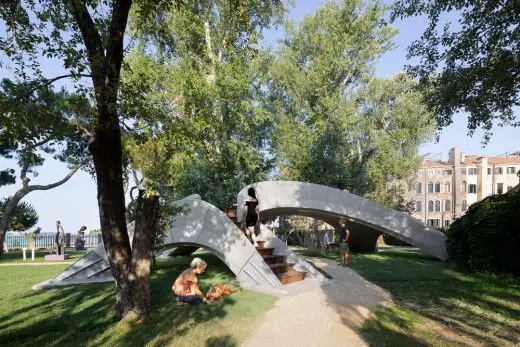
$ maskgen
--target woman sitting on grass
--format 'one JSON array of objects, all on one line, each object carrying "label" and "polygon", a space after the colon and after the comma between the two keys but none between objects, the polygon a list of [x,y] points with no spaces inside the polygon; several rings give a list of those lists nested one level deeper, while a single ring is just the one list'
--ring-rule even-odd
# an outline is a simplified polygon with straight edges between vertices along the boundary
[{"label": "woman sitting on grass", "polygon": [[207,266],[207,263],[203,260],[199,258],[194,258],[190,264],[190,268],[183,271],[173,284],[172,289],[176,296],[176,300],[179,304],[186,303],[195,303],[206,302],[206,299],[199,288],[197,275],[202,274]]}]

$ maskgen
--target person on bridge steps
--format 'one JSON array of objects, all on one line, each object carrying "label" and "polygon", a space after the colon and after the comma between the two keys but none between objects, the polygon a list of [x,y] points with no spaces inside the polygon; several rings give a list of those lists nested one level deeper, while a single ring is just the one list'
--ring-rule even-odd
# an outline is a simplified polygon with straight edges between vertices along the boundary
[{"label": "person on bridge steps", "polygon": [[348,266],[349,260],[349,255],[348,240],[350,232],[349,231],[346,224],[346,220],[345,218],[341,218],[339,222],[340,230],[340,262],[342,266]]},{"label": "person on bridge steps", "polygon": [[245,227],[246,235],[250,240],[256,248],[258,245],[257,241],[258,241],[257,237],[259,233],[259,223],[260,219],[259,206],[258,208],[259,202],[256,197],[256,193],[254,188],[250,187],[248,190],[248,196],[245,203],[244,210],[242,216],[242,223]]},{"label": "person on bridge steps", "polygon": [[172,287],[172,291],[175,293],[177,302],[180,306],[184,303],[195,303],[206,302],[206,299],[199,288],[197,275],[202,274],[207,266],[207,263],[203,260],[199,258],[194,258],[190,264],[190,268],[183,271],[178,277]]}]

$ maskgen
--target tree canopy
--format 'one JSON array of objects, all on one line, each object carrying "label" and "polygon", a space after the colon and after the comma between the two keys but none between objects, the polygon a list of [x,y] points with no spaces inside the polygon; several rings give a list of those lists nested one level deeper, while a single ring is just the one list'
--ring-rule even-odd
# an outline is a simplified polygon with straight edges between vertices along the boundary
[{"label": "tree canopy", "polygon": [[386,10],[377,2],[343,1],[339,3],[328,3],[318,9],[315,15],[307,15],[298,26],[288,22],[286,36],[270,71],[271,106],[276,114],[276,127],[273,140],[279,171],[279,178],[311,182],[339,188],[347,187],[359,194],[367,194],[379,201],[386,203],[388,199],[382,197],[388,190],[388,183],[406,179],[420,164],[417,151],[418,147],[432,132],[431,115],[426,108],[421,93],[416,90],[417,84],[408,76],[403,73],[387,79],[373,77],[373,65],[377,58],[392,47],[393,28],[381,22]]},{"label": "tree canopy", "polygon": [[[452,123],[453,116],[459,111],[468,112],[468,128],[471,135],[479,126],[485,130],[484,141],[489,141],[494,119],[501,124],[518,126],[514,108],[520,106],[520,2],[516,0],[475,1],[465,0],[436,0],[432,1],[410,0],[398,0],[392,10],[392,19],[420,16],[426,16],[429,23],[427,28],[420,38],[408,47],[408,58],[418,57],[421,61],[415,65],[408,66],[408,70],[418,79],[426,96],[426,100],[436,116],[439,127],[443,127]],[[458,23],[449,22],[444,23],[448,14],[459,16]]]},{"label": "tree canopy", "polygon": [[[262,53],[257,47],[261,29],[271,24],[283,11],[283,3],[277,1],[268,3],[253,1],[247,4],[249,10],[245,11],[245,3],[233,9],[225,2],[216,1],[212,6],[202,6],[192,3],[174,8],[161,14],[160,31],[155,30],[156,23],[144,23],[134,35],[140,41],[128,60],[128,68],[123,75],[123,89],[129,97],[126,109],[141,109],[142,122],[150,125],[145,134],[129,141],[133,160],[147,178],[165,184],[179,196],[198,193],[206,200],[220,207],[228,207],[235,203],[237,189],[249,183],[265,179],[272,165],[266,155],[269,129],[272,116],[261,107],[265,92],[262,88],[263,76],[267,69]],[[136,99],[144,107],[134,107]],[[153,38],[152,50],[148,42]]]},{"label": "tree canopy", "polygon": [[[33,227],[39,221],[39,217],[36,211],[33,206],[25,202],[20,202],[15,208],[7,226],[7,230],[14,231],[25,231]],[[6,206],[10,199],[10,197],[0,200],[0,218],[2,217]]]}]

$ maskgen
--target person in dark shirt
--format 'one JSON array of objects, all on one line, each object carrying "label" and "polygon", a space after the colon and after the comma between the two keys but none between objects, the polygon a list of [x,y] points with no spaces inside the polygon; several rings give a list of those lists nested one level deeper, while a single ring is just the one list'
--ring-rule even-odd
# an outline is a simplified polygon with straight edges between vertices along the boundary
[{"label": "person in dark shirt", "polygon": [[248,196],[244,207],[242,223],[245,223],[245,229],[247,237],[250,238],[251,242],[253,243],[254,247],[258,247],[257,240],[257,235],[259,227],[258,223],[260,218],[259,209],[259,202],[256,197],[256,193],[254,188],[250,187],[248,190]]},{"label": "person in dark shirt", "polygon": [[349,231],[346,224],[346,220],[345,218],[341,218],[339,222],[340,230],[340,262],[342,266],[348,266],[349,259],[349,255],[348,240],[350,232]]}]

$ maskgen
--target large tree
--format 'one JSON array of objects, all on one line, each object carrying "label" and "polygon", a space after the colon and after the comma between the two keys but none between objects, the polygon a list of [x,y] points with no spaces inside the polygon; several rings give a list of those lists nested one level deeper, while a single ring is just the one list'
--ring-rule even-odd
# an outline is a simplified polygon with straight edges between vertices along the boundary
[{"label": "large tree", "polygon": [[[257,12],[269,9],[275,2],[255,0],[227,1],[202,1],[190,2],[178,0],[146,1],[116,0],[112,1],[78,0],[42,0],[36,1],[1,3],[0,15],[6,26],[7,36],[1,38],[0,47],[16,65],[15,71],[18,78],[30,85],[46,85],[63,78],[72,78],[79,90],[84,91],[92,98],[95,106],[89,130],[84,130],[90,136],[89,147],[95,169],[102,236],[116,284],[116,317],[145,319],[150,313],[149,283],[150,265],[157,221],[158,196],[153,190],[139,194],[134,237],[131,248],[125,218],[125,209],[121,120],[119,98],[121,71],[125,50],[125,33],[132,4],[137,24],[154,23],[158,33],[162,28],[163,16],[180,3],[193,6],[193,11],[203,14],[217,6],[223,9],[229,9],[229,21],[239,20],[239,24],[247,25],[258,19]],[[69,73],[61,76],[47,77],[39,63],[42,57],[58,60]],[[159,49],[162,43],[159,39],[151,50]],[[187,32],[191,23],[188,16],[185,22]],[[165,40],[169,42],[178,38],[166,35]],[[207,56],[217,54],[209,50]],[[194,37],[194,43],[200,43],[198,39]],[[190,44],[187,36],[185,43]]]},{"label": "large tree", "polygon": [[[485,141],[489,140],[494,119],[500,124],[519,125],[516,119],[514,107],[520,106],[520,0],[398,0],[393,8],[392,19],[420,16],[426,16],[429,23],[421,37],[408,47],[408,58],[420,58],[420,63],[407,67],[419,80],[430,108],[434,111],[440,128],[451,124],[453,116],[460,111],[468,112],[468,127],[470,135],[481,126],[485,131]],[[457,23],[449,22],[447,18],[458,18]]]},{"label": "large tree", "polygon": [[286,37],[271,70],[271,103],[276,116],[277,124],[273,142],[279,168],[279,178],[304,181],[340,188],[347,186],[358,194],[369,194],[374,199],[387,204],[388,200],[382,196],[389,194],[389,183],[404,179],[419,165],[417,149],[432,131],[430,116],[413,81],[403,73],[387,79],[373,78],[373,64],[379,56],[390,48],[394,30],[381,22],[386,10],[378,3],[351,0],[325,4],[313,15],[306,16],[298,27],[289,24]]},{"label": "large tree", "polygon": [[[14,194],[6,200],[2,208],[2,214],[0,220],[0,245],[3,244],[5,233],[13,223],[12,218],[16,218],[21,200],[28,194],[32,192],[52,189],[67,182],[88,159],[86,155],[86,142],[77,132],[80,123],[90,111],[90,105],[87,100],[76,95],[70,95],[63,90],[55,92],[49,87],[40,88],[32,92],[30,86],[14,84],[11,80],[5,79],[0,84],[0,112],[2,116],[0,120],[0,155],[5,158],[5,162],[18,167],[21,186]],[[46,154],[70,164],[71,170],[64,176],[52,183],[42,185],[30,184],[30,175],[36,176],[38,168],[44,164]],[[15,168],[11,167],[4,171],[4,184],[11,184],[16,183]],[[0,247],[0,258],[4,248]]]},{"label": "large tree", "polygon": [[[11,59],[15,66],[14,72],[20,81],[34,88],[50,84],[60,79],[71,78],[78,91],[83,91],[91,98],[95,105],[89,128],[81,128],[90,138],[88,147],[92,157],[95,170],[102,235],[116,285],[116,298],[115,313],[117,318],[144,319],[150,314],[149,279],[153,240],[155,233],[158,199],[154,194],[140,193],[133,244],[131,248],[125,217],[125,207],[120,119],[118,112],[118,97],[121,67],[124,55],[124,40],[128,17],[132,4],[132,0],[97,1],[81,0],[43,0],[19,2],[3,2],[0,8],[0,17],[6,26],[6,36],[1,38],[0,47]],[[139,1],[135,4],[136,12],[145,17],[160,6],[170,6],[176,2],[172,1]],[[40,64],[42,58],[52,59],[61,63],[67,74],[48,77]]]},{"label": "large tree", "polygon": [[206,2],[202,4],[189,3],[162,14],[161,21],[133,25],[140,28],[134,35],[141,40],[128,61],[128,67],[123,76],[123,89],[130,98],[125,100],[125,109],[140,109],[141,123],[148,125],[144,135],[130,141],[132,157],[136,165],[150,178],[162,182],[180,196],[196,193],[201,194],[203,199],[221,207],[227,207],[235,203],[237,189],[249,183],[265,179],[270,168],[270,162],[266,155],[267,133],[272,122],[272,116],[260,106],[265,93],[262,89],[263,75],[267,69],[263,55],[257,47],[261,30],[280,17],[284,9],[281,1],[250,1],[231,6],[225,1]]}]

